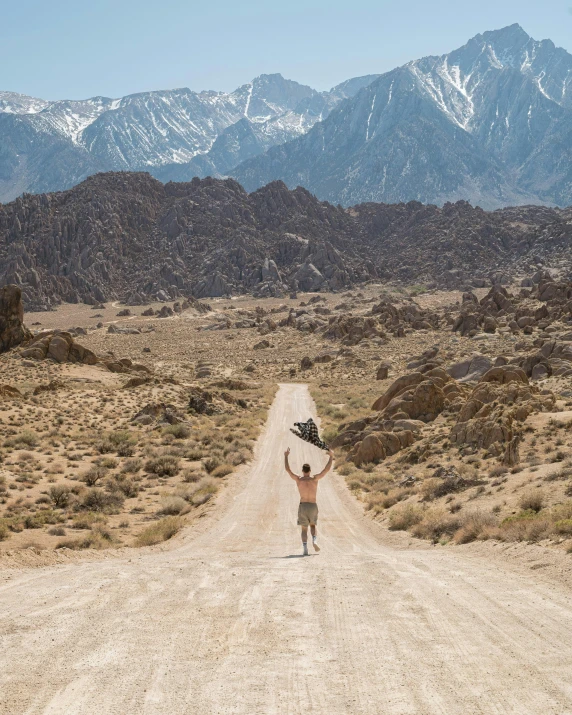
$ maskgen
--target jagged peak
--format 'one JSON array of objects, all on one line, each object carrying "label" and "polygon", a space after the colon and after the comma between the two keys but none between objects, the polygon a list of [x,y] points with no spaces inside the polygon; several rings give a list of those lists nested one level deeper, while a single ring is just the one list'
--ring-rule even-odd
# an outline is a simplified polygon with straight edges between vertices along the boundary
[{"label": "jagged peak", "polygon": [[473,39],[481,38],[487,42],[504,41],[513,41],[526,42],[532,39],[530,35],[529,36],[519,23],[514,23],[514,24],[494,30],[487,31],[478,35]]}]

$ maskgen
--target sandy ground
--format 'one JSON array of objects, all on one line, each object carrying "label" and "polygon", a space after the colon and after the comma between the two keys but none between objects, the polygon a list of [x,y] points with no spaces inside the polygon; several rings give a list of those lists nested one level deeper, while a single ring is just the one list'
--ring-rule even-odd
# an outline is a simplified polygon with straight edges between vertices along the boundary
[{"label": "sandy ground", "polygon": [[180,537],[174,549],[166,546],[131,552],[116,559],[15,572],[0,579],[0,712],[12,715],[93,713],[99,715],[211,713],[258,714],[336,713],[433,714],[509,713],[539,715],[572,713],[572,602],[569,589],[508,565],[455,550],[424,547],[407,551],[384,541],[380,527],[368,519],[335,474],[319,485],[321,554],[301,559],[296,517],[297,491],[282,469],[283,451],[289,444],[293,467],[306,460],[317,467],[325,457],[287,432],[293,420],[316,413],[305,385],[283,385],[278,394],[252,463],[226,492],[218,509]]}]

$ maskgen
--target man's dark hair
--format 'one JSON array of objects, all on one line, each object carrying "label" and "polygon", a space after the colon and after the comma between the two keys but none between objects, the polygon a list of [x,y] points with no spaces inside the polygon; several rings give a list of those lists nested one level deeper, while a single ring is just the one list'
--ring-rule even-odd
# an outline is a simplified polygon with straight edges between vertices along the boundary
[{"label": "man's dark hair", "polygon": [[311,468],[309,464],[304,464],[302,467],[302,471],[305,473],[309,473],[311,470]]}]

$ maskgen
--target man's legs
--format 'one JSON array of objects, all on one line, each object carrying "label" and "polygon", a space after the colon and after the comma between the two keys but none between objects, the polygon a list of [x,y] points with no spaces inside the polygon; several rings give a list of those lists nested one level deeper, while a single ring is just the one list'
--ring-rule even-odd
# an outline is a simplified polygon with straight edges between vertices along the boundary
[{"label": "man's legs", "polygon": [[310,527],[311,534],[313,542],[314,549],[317,553],[320,549],[320,548],[317,543],[317,529],[315,524],[311,524]]},{"label": "man's legs", "polygon": [[308,527],[306,526],[302,526],[301,529],[301,535],[303,547],[303,555],[308,555],[307,545],[308,531]]}]

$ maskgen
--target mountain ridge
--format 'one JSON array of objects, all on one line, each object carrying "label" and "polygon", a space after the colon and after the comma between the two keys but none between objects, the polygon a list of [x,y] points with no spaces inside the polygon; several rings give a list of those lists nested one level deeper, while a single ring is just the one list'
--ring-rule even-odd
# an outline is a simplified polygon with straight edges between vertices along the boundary
[{"label": "mountain ridge", "polygon": [[[301,183],[322,199],[349,205],[356,202],[414,200],[441,204],[463,198],[492,209],[511,204],[568,204],[572,202],[572,174],[558,153],[571,157],[572,105],[572,56],[548,40],[536,42],[517,25],[475,36],[462,47],[445,55],[420,58],[380,76],[299,138],[270,149],[264,155],[246,160],[231,172],[249,191],[279,178],[291,187]],[[557,170],[552,170],[546,156],[550,156]]]},{"label": "mountain ridge", "polygon": [[14,283],[22,288],[28,309],[49,309],[62,301],[96,303],[115,299],[130,304],[189,296],[200,298],[249,293],[260,296],[280,296],[292,291],[340,291],[357,284],[380,280],[462,289],[502,283],[552,266],[560,274],[571,271],[572,211],[533,206],[487,212],[464,201],[440,207],[413,202],[395,204],[363,203],[347,209],[319,200],[301,186],[291,191],[279,180],[248,194],[234,179],[196,178],[187,183],[161,183],[147,173],[114,172],[92,176],[70,190],[50,194],[26,195],[0,207],[0,283]]},{"label": "mountain ridge", "polygon": [[[24,191],[35,193],[66,189],[92,174],[103,171],[136,170],[165,167],[162,172],[164,180],[176,178],[179,166],[208,153],[220,135],[237,123],[246,120],[255,139],[248,148],[238,151],[237,162],[304,132],[352,92],[357,91],[368,78],[352,78],[326,92],[318,92],[312,88],[284,78],[278,73],[261,75],[230,93],[210,91],[194,92],[187,88],[136,93],[122,98],[95,97],[84,100],[61,100],[51,102],[10,92],[0,92],[0,200],[11,200]],[[205,160],[214,173],[220,173],[213,161],[221,161],[216,155]],[[56,152],[65,153],[65,162],[52,161]]]}]

